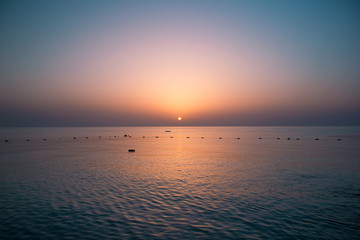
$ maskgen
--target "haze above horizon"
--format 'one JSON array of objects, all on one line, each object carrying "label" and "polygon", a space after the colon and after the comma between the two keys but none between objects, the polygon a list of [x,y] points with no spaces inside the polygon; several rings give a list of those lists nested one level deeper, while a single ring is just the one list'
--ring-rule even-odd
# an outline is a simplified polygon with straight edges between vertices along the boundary
[{"label": "haze above horizon", "polygon": [[110,1],[7,1],[0,4],[0,126],[153,126],[286,125],[360,125],[360,4],[356,1],[214,1]]}]

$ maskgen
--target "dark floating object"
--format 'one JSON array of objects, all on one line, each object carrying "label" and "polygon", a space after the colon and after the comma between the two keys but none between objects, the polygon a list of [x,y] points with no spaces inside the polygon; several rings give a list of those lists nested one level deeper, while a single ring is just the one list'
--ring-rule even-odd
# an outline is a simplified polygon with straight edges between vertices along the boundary
[{"label": "dark floating object", "polygon": [[135,149],[128,149],[128,152],[135,152]]},{"label": "dark floating object", "polygon": [[157,135],[155,138],[159,138]]},{"label": "dark floating object", "polygon": [[142,138],[145,138],[145,136],[142,136]]},{"label": "dark floating object", "polygon": [[296,140],[300,140],[300,138],[296,138]]},{"label": "dark floating object", "polygon": [[166,130],[165,132],[172,132],[170,130]]},{"label": "dark floating object", "polygon": [[263,138],[261,137],[257,138],[261,140]]},{"label": "dark floating object", "polygon": [[204,139],[204,137],[201,137],[201,139]]},{"label": "dark floating object", "polygon": [[219,137],[219,139],[222,139],[222,137]]},{"label": "dark floating object", "polygon": [[280,140],[279,136],[277,139],[278,140]]},{"label": "dark floating object", "polygon": [[290,140],[292,138],[287,138],[287,140]]},{"label": "dark floating object", "polygon": [[173,138],[173,136],[169,137],[172,138]]},{"label": "dark floating object", "polygon": [[26,141],[30,141],[30,139],[26,139]]},{"label": "dark floating object", "polygon": [[76,139],[76,137],[73,137],[73,139]]},{"label": "dark floating object", "polygon": [[319,140],[319,138],[314,139],[317,140]]},{"label": "dark floating object", "polygon": [[239,137],[237,138],[235,138],[239,140],[241,138]]},{"label": "dark floating object", "polygon": [[337,141],[341,141],[343,139],[339,138],[338,137]]},{"label": "dark floating object", "polygon": [[101,136],[98,137],[101,138]]},{"label": "dark floating object", "polygon": [[4,142],[10,142],[8,140],[4,140]]},{"label": "dark floating object", "polygon": [[191,137],[187,137],[185,138],[189,138]]},{"label": "dark floating object", "polygon": [[123,137],[127,137],[129,135],[125,134],[124,135]]},{"label": "dark floating object", "polygon": [[113,136],[116,138],[118,136]]},{"label": "dark floating object", "polygon": [[44,138],[43,141],[46,141],[48,139]]},{"label": "dark floating object", "polygon": [[88,139],[88,137],[85,138]]}]

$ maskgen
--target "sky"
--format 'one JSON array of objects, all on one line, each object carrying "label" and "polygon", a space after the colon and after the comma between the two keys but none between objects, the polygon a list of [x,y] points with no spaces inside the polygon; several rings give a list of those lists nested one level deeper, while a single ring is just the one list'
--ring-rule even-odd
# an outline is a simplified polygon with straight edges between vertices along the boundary
[{"label": "sky", "polygon": [[208,1],[91,1],[0,1],[0,126],[166,126],[257,125],[360,125],[360,5],[359,1],[321,0],[285,1],[276,0]]}]

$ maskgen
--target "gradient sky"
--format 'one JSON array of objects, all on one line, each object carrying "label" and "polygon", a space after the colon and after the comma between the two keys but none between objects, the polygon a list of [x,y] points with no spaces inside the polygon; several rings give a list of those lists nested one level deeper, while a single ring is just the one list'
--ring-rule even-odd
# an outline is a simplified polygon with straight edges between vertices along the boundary
[{"label": "gradient sky", "polygon": [[[96,126],[151,125],[360,125],[360,3],[356,1],[325,0],[281,1],[258,0],[236,1],[100,1],[1,1],[0,9],[0,126]],[[184,118],[181,122],[177,120],[178,115]]]}]

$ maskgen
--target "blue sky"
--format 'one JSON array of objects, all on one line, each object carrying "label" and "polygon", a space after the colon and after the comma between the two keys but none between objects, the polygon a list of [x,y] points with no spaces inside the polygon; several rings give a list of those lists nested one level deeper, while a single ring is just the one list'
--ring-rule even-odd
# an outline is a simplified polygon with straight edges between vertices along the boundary
[{"label": "blue sky", "polygon": [[9,1],[0,3],[0,126],[125,125],[174,125],[178,116],[183,116],[182,124],[187,125],[357,125],[360,121],[360,65],[360,4],[356,1],[257,1]]}]

